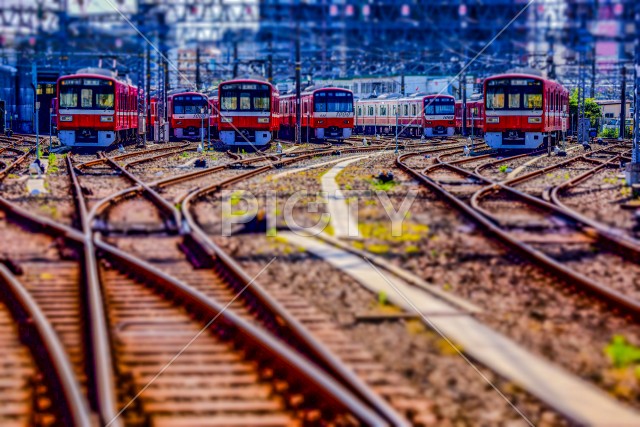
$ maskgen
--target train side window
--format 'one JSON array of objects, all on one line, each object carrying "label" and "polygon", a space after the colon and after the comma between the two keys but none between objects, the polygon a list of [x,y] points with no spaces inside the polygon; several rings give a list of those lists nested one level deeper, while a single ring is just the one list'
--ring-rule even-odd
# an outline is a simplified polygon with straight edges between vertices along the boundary
[{"label": "train side window", "polygon": [[512,109],[517,109],[521,108],[521,104],[520,100],[521,98],[520,93],[517,93],[513,94],[509,94],[508,98],[509,100],[509,108]]},{"label": "train side window", "polygon": [[362,111],[361,106],[358,106],[357,113],[358,111],[358,116],[361,116],[362,115]]},{"label": "train side window", "polygon": [[418,105],[414,104],[412,106],[412,115],[415,116],[417,115],[417,106]]},{"label": "train side window", "polygon": [[82,89],[81,90],[81,107],[84,108],[91,108],[92,106],[93,90],[84,88]]},{"label": "train side window", "polygon": [[408,116],[409,113],[408,104],[405,104],[404,107],[404,116]]},{"label": "train side window", "polygon": [[559,93],[556,93],[556,111],[559,111],[560,109],[560,97]]},{"label": "train side window", "polygon": [[240,96],[240,110],[250,110],[251,108],[251,94],[249,93],[241,93]]}]

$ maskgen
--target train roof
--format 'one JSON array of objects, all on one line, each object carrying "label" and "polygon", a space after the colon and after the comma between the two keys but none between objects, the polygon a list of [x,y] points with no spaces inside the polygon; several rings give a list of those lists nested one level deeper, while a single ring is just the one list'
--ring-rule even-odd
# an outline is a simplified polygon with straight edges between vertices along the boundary
[{"label": "train roof", "polygon": [[[330,90],[335,91],[345,92],[353,94],[353,91],[348,89],[329,86],[327,87],[317,87],[313,86],[304,89],[301,93],[301,95],[309,95],[314,94],[318,92]],[[282,97],[290,97],[295,96],[295,92],[288,92]]]},{"label": "train roof", "polygon": [[561,84],[553,80],[545,78],[544,77],[530,74],[518,73],[504,73],[502,74],[494,75],[486,78],[484,81],[486,82],[490,80],[503,79],[511,79],[515,78],[526,79],[532,79],[545,82],[561,85]]},{"label": "train roof", "polygon": [[223,85],[239,83],[246,83],[265,84],[271,87],[272,91],[279,93],[278,89],[272,84],[270,82],[261,80],[253,79],[234,79],[232,80],[224,81],[219,84],[218,88],[222,87]]},{"label": "train roof", "polygon": [[436,94],[426,95],[422,93],[418,93],[409,95],[404,97],[400,94],[394,93],[387,93],[374,98],[366,98],[360,99],[356,102],[386,101],[390,100],[394,100],[400,102],[422,100],[428,99],[443,98],[456,99],[452,96],[447,94]]},{"label": "train roof", "polygon": [[181,95],[192,95],[201,96],[208,99],[207,95],[199,92],[191,91],[185,90],[187,91],[171,91],[168,95],[168,97],[173,97]]},{"label": "train roof", "polygon": [[103,79],[127,85],[133,87],[137,87],[133,85],[130,79],[119,76],[114,72],[110,70],[106,69],[96,68],[85,68],[79,69],[76,73],[60,76],[57,80],[58,82],[63,79],[80,78],[86,78]]}]

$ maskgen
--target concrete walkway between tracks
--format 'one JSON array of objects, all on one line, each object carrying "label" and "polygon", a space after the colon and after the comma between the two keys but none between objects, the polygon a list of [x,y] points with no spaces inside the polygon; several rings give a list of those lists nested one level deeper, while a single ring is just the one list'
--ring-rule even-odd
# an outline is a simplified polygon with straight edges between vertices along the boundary
[{"label": "concrete walkway between tracks", "polygon": [[[394,274],[392,269],[377,267],[359,252],[346,250],[345,243],[335,242],[331,245],[332,237],[320,239],[298,231],[277,233],[292,244],[305,249],[348,275],[375,295],[385,294],[389,302],[403,309],[406,313],[420,316],[427,325],[463,349],[465,354],[526,390],[580,425],[599,426],[640,426],[640,413],[616,400],[595,386],[547,360],[530,352],[507,337],[486,326],[473,317],[473,304],[465,301],[456,304],[456,297],[444,297],[436,292],[431,292],[410,282],[408,275]],[[329,198],[329,210],[335,237],[348,236],[351,220],[357,228],[357,219],[350,218],[345,199],[340,197]],[[335,178],[340,170],[365,156],[340,162],[322,177],[323,191],[330,193],[340,190]]]}]

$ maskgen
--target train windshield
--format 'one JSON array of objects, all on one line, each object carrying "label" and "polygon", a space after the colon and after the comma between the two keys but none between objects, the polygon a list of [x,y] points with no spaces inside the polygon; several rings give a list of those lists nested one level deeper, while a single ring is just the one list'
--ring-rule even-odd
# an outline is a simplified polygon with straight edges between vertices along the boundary
[{"label": "train windshield", "polygon": [[353,96],[350,92],[336,91],[321,91],[314,94],[314,112],[353,112]]},{"label": "train windshield", "polygon": [[173,114],[202,114],[202,110],[204,107],[205,113],[208,106],[208,100],[201,96],[195,95],[182,95],[173,97]]},{"label": "train windshield", "polygon": [[425,115],[442,115],[449,114],[454,115],[455,103],[454,98],[442,97],[437,98],[428,98],[424,100]]},{"label": "train windshield", "polygon": [[271,93],[270,86],[265,84],[251,83],[236,83],[222,86],[219,90],[221,103],[220,104],[220,111],[265,112],[270,111],[270,99]]},{"label": "train windshield", "polygon": [[540,80],[518,78],[516,79],[502,79],[492,80],[487,83],[486,94],[486,108],[493,110],[542,110],[543,88]]},{"label": "train windshield", "polygon": [[75,78],[77,79],[68,79],[60,81],[60,91],[59,95],[60,103],[60,108],[81,109],[91,109],[114,110],[115,92],[113,81],[101,79]]}]

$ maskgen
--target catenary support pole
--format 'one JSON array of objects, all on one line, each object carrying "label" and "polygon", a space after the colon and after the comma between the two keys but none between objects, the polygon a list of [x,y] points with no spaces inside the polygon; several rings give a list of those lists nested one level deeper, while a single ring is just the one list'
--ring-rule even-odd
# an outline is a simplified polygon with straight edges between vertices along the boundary
[{"label": "catenary support pole", "polygon": [[640,191],[638,187],[640,184],[640,130],[639,132],[640,116],[639,112],[640,106],[640,2],[636,2],[635,9],[635,65],[634,100],[635,104],[634,111],[634,127],[633,138],[632,161],[627,167],[627,180],[628,184],[632,185],[634,194],[639,195]]}]

